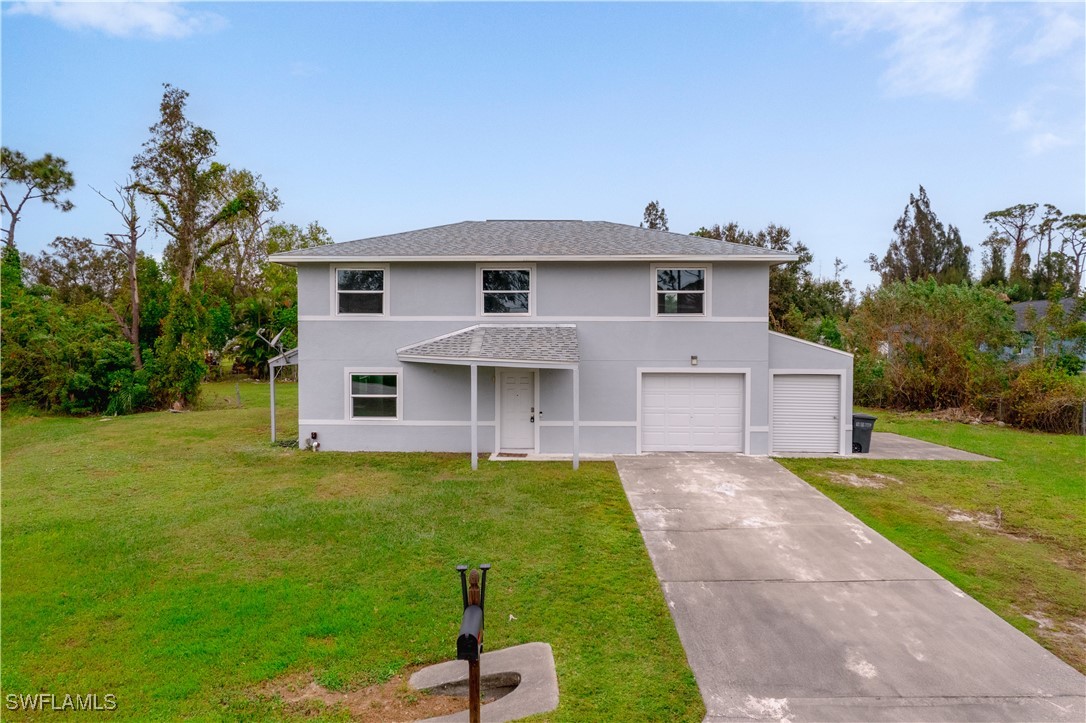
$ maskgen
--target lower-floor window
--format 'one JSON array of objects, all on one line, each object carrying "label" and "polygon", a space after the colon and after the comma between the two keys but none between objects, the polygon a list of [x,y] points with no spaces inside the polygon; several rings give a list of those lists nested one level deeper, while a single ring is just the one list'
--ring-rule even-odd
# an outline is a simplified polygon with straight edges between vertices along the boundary
[{"label": "lower-floor window", "polygon": [[351,418],[398,418],[399,375],[395,374],[376,374],[352,373],[350,376]]}]

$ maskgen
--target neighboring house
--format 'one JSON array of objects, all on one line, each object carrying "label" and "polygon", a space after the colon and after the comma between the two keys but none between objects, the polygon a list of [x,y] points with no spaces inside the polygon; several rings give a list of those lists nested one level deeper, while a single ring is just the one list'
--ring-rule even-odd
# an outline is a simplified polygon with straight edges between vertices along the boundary
[{"label": "neighboring house", "polygon": [[324,450],[473,452],[554,455],[629,454],[656,451],[711,451],[755,454],[798,451],[850,453],[853,358],[849,354],[768,331],[769,268],[797,257],[772,250],[606,222],[558,221],[468,222],[276,254],[273,261],[297,267],[299,299],[299,435],[308,439],[315,431]]},{"label": "neighboring house", "polygon": [[[1037,356],[1043,356],[1044,352],[1035,341],[1031,329],[1033,324],[1047,316],[1050,303],[1047,299],[1014,303],[1010,305],[1015,314],[1015,330],[1022,336],[1022,348],[1013,356],[1019,361],[1026,362]],[[1086,350],[1076,347],[1075,343],[1067,340],[1051,343],[1048,353],[1059,351],[1075,354],[1086,361]],[[1075,298],[1064,298],[1059,301],[1065,319],[1070,319],[1078,303]],[[1080,321],[1086,321],[1086,312],[1080,316]]]}]

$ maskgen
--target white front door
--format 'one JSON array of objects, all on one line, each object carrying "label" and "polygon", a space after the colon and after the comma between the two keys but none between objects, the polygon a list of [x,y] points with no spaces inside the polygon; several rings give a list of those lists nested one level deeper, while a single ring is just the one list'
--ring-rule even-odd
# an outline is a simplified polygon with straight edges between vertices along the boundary
[{"label": "white front door", "polygon": [[500,450],[531,450],[535,449],[534,432],[535,408],[535,370],[512,369],[500,371]]}]

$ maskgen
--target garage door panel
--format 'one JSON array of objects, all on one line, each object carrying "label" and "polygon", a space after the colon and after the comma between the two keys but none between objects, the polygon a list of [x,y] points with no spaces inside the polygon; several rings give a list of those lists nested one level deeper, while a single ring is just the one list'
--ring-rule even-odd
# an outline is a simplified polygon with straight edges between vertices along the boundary
[{"label": "garage door panel", "polygon": [[840,449],[840,403],[841,399],[840,379],[839,375],[814,374],[774,375],[773,382],[772,421],[772,446],[774,452],[807,452],[838,453]]},{"label": "garage door panel", "polygon": [[642,450],[647,451],[742,451],[744,438],[744,378],[740,374],[686,373],[653,373],[642,376]]}]

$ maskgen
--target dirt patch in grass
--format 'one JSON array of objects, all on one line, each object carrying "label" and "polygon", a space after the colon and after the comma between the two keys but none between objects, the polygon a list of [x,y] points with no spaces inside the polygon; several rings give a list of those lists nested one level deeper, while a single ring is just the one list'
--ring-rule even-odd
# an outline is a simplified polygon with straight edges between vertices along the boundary
[{"label": "dirt patch in grass", "polygon": [[986,529],[995,531],[999,531],[1002,525],[1001,520],[996,514],[988,514],[980,512],[973,512],[971,513],[956,509],[951,509],[946,512],[946,519],[951,522],[962,522],[974,524]]},{"label": "dirt patch in grass", "polygon": [[968,512],[953,508],[942,508],[948,522],[972,524],[1011,539],[1019,541],[1028,541],[1034,538],[1026,534],[1005,527],[1001,510],[997,507],[994,514],[990,514],[976,511]]},{"label": "dirt patch in grass", "polygon": [[1047,647],[1079,669],[1086,667],[1086,618],[1069,618],[1057,623],[1040,610],[1035,610],[1022,616],[1038,624],[1036,635],[1046,642]]},{"label": "dirt patch in grass", "polygon": [[467,709],[467,698],[425,693],[411,688],[407,681],[414,669],[409,669],[385,682],[359,689],[345,692],[332,691],[317,683],[311,674],[293,674],[265,683],[256,690],[257,695],[282,700],[287,713],[305,717],[316,716],[328,708],[345,709],[354,721],[362,723],[390,723],[414,721],[458,712]]},{"label": "dirt patch in grass", "polygon": [[981,424],[993,424],[999,426],[1006,426],[994,416],[971,409],[957,407],[927,412],[898,412],[897,415],[909,419],[953,422],[976,425]]},{"label": "dirt patch in grass", "polygon": [[829,475],[829,481],[836,483],[858,488],[873,488],[878,489],[886,487],[888,483],[901,484],[901,480],[889,475],[877,473],[867,473],[862,475],[854,473],[831,472]]}]

